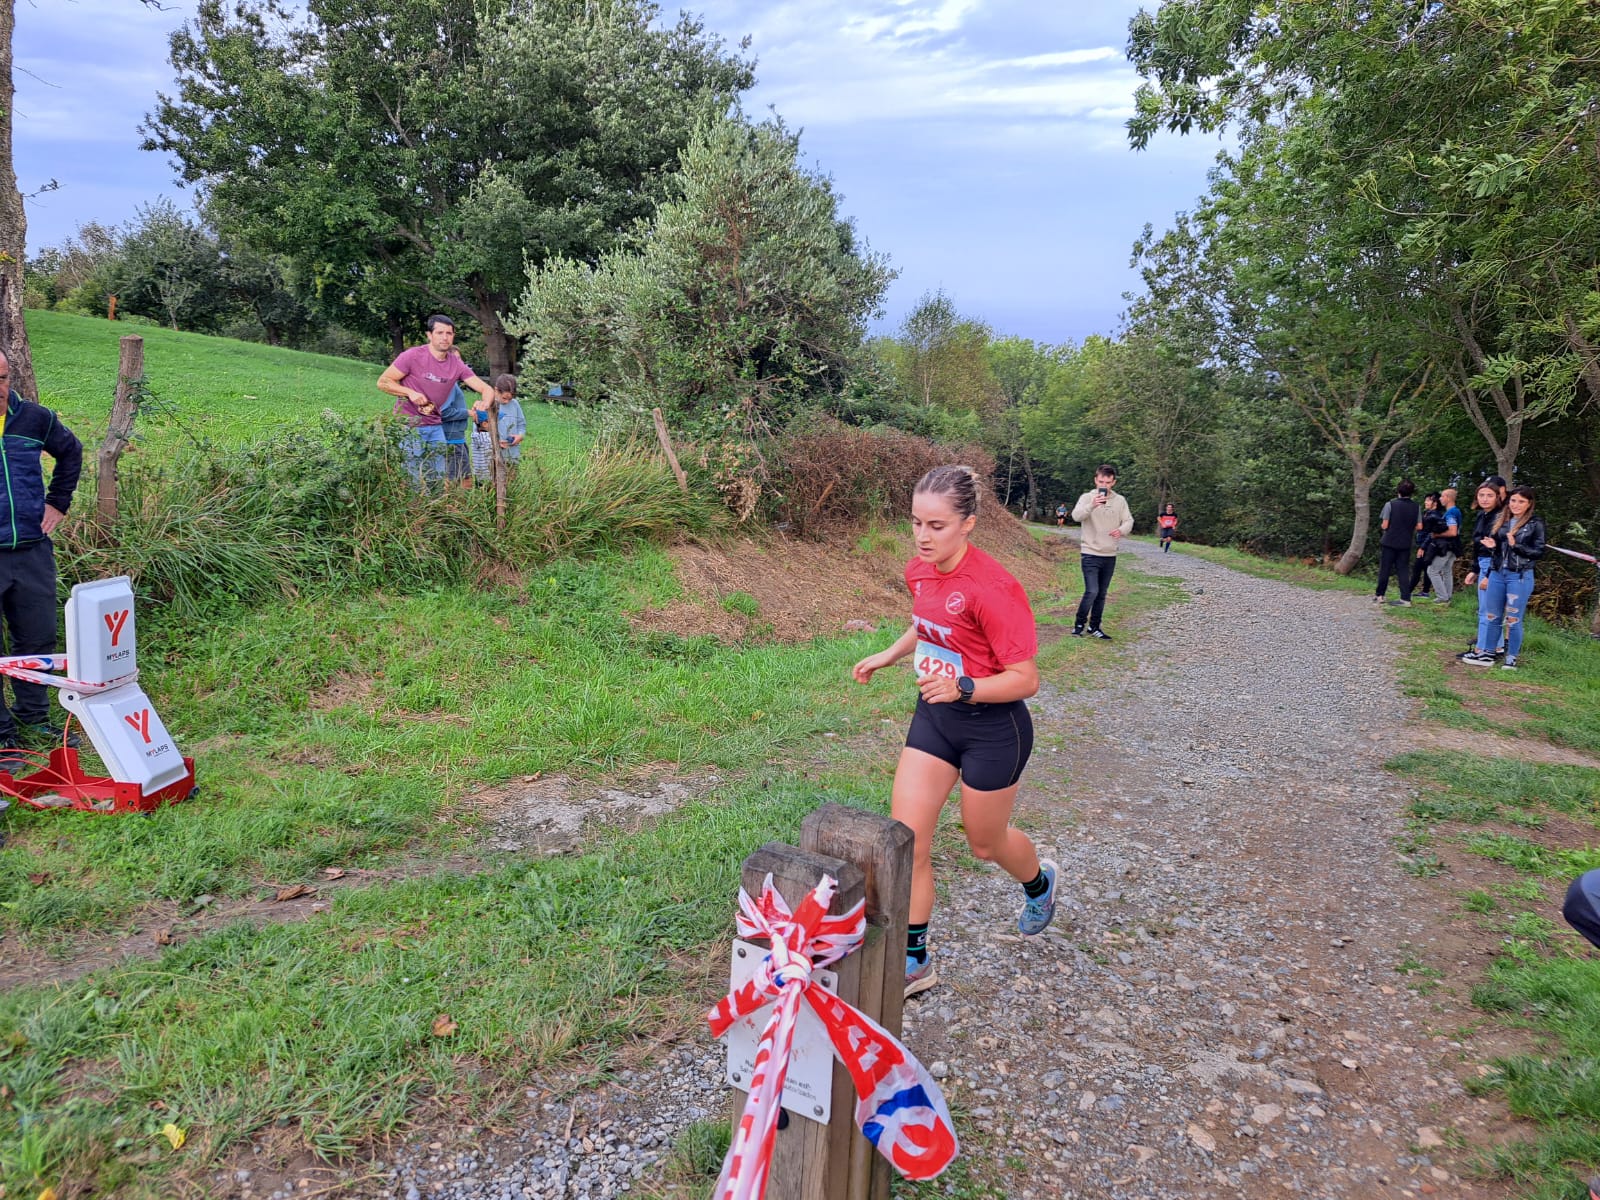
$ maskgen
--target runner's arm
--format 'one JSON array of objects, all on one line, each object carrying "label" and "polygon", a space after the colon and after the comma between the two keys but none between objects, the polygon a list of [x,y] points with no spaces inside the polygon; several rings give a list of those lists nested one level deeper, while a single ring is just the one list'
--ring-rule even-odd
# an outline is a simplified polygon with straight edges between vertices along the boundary
[{"label": "runner's arm", "polygon": [[866,684],[876,671],[896,663],[914,650],[917,642],[917,633],[914,625],[908,627],[906,631],[887,649],[875,655],[870,656],[857,663],[852,670],[852,675],[858,683]]},{"label": "runner's arm", "polygon": [[[1016,700],[1024,700],[1037,693],[1040,683],[1039,671],[1033,658],[1018,663],[1006,665],[999,674],[974,680],[973,701],[979,703],[1005,703]],[[918,680],[922,698],[930,704],[959,702],[961,698],[957,680],[942,676],[928,676]]]}]

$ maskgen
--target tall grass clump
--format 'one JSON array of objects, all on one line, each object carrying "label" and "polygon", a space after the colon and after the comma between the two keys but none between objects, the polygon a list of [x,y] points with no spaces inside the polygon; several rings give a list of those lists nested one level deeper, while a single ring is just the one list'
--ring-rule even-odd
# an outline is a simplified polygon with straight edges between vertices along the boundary
[{"label": "tall grass clump", "polygon": [[325,412],[320,422],[292,431],[277,431],[233,449],[200,448],[154,465],[134,459],[121,474],[118,518],[108,531],[83,515],[63,528],[59,543],[63,589],[75,581],[127,573],[141,598],[187,621],[227,602],[256,602],[309,590],[416,590],[528,567],[562,555],[709,530],[718,520],[716,503],[681,492],[663,463],[631,446],[601,446],[586,457],[545,466],[529,454],[508,491],[507,520],[498,528],[491,488],[444,488],[419,495],[404,472],[399,428]]}]

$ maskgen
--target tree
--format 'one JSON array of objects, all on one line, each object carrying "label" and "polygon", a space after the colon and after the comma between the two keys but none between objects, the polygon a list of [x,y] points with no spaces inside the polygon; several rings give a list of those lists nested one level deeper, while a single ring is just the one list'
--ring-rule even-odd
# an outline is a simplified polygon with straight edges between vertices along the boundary
[{"label": "tree", "polygon": [[671,195],[624,249],[609,250],[595,266],[561,257],[532,268],[510,329],[528,340],[528,357],[555,378],[571,379],[581,395],[644,411],[658,406],[680,417],[705,444],[719,448],[719,481],[745,515],[755,501],[748,484],[759,476],[759,441],[818,396],[839,389],[893,273],[884,260],[861,245],[851,223],[841,217],[831,183],[798,163],[798,137],[774,121],[754,126],[725,118],[705,124],[684,152]]},{"label": "tree", "polygon": [[23,313],[24,286],[23,269],[26,256],[26,217],[24,204],[14,171],[12,127],[14,93],[12,47],[15,17],[14,0],[0,0],[0,348],[9,362],[10,386],[23,395],[38,396]]},{"label": "tree", "polygon": [[946,412],[980,414],[995,408],[1001,400],[985,354],[992,333],[985,324],[960,316],[951,298],[941,289],[924,294],[900,326],[892,347],[896,372],[911,399],[927,408],[937,408]]},{"label": "tree", "polygon": [[217,316],[225,303],[221,251],[214,235],[177,209],[171,201],[164,198],[142,207],[120,240],[120,255],[111,271],[110,284],[125,311],[164,320],[173,330],[182,327],[193,329],[215,329]]},{"label": "tree", "polygon": [[697,122],[723,113],[752,81],[751,66],[687,16],[658,29],[655,5],[636,0],[311,0],[303,17],[283,0],[201,0],[197,15],[170,42],[180,88],[145,121],[146,148],[171,152],[184,179],[227,206],[250,245],[294,258],[309,279],[393,308],[397,292],[411,292],[431,308],[472,318],[483,330],[492,374],[511,369],[516,351],[501,319],[527,268],[555,257],[595,263],[631,223],[652,213]]},{"label": "tree", "polygon": [[1354,519],[1350,543],[1334,568],[1342,574],[1355,569],[1369,532],[1372,485],[1405,446],[1439,416],[1439,390],[1416,328],[1406,314],[1418,300],[1408,272],[1387,237],[1382,215],[1333,188],[1302,164],[1320,152],[1312,126],[1261,124],[1250,130],[1240,154],[1222,156],[1209,193],[1192,218],[1181,218],[1167,236],[1139,246],[1150,305],[1211,324],[1217,358],[1265,377],[1273,394],[1288,398],[1349,464]]},{"label": "tree", "polygon": [[1139,92],[1129,138],[1140,147],[1161,127],[1182,132],[1274,121],[1319,129],[1321,179],[1385,217],[1390,240],[1432,303],[1430,355],[1509,478],[1526,424],[1600,395],[1600,59],[1600,10],[1582,0],[1523,5],[1494,0],[1457,0],[1449,4],[1394,0],[1316,5],[1295,1],[1185,0],[1136,17],[1130,28],[1130,56],[1148,82]]},{"label": "tree", "polygon": [[1036,518],[1041,512],[1038,480],[1023,425],[1024,413],[1040,402],[1060,361],[1058,352],[1053,348],[1018,337],[1007,337],[990,342],[986,349],[987,366],[1004,404],[993,422],[997,464],[1004,464],[1005,478],[994,482],[1003,504],[1012,504],[1016,472],[1021,471],[1025,487],[1025,514]]}]

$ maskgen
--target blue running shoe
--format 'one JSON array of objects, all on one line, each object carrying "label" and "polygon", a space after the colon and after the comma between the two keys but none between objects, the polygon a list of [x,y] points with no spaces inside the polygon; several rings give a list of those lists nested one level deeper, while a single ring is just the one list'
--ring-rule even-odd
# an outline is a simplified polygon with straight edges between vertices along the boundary
[{"label": "blue running shoe", "polygon": [[1017,927],[1023,935],[1036,935],[1045,930],[1052,921],[1056,906],[1056,886],[1058,867],[1055,862],[1047,859],[1041,861],[1040,868],[1050,886],[1042,897],[1027,899],[1018,920]]},{"label": "blue running shoe", "polygon": [[932,960],[931,954],[920,963],[908,954],[906,958],[906,978],[904,994],[906,998],[931,988],[937,983],[937,977]]}]

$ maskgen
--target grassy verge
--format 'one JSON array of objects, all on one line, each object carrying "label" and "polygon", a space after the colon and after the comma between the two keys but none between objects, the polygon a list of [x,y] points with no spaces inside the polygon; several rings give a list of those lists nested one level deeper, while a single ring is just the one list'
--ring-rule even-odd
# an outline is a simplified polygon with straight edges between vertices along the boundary
[{"label": "grassy verge", "polygon": [[[1323,566],[1308,566],[1302,560],[1261,557],[1229,547],[1219,547],[1175,541],[1171,553],[1185,554],[1237,570],[1249,575],[1319,590],[1371,591],[1374,577],[1360,571],[1349,576],[1341,576]],[[1157,539],[1143,536],[1142,540],[1157,544]]]},{"label": "grassy verge", "polygon": [[[297,924],[235,924],[62,986],[19,988],[0,998],[0,1140],[0,1183],[17,1195],[46,1186],[159,1196],[168,1169],[198,1170],[259,1129],[287,1129],[318,1154],[335,1155],[403,1126],[436,1105],[489,1110],[532,1071],[574,1056],[601,1066],[619,1045],[681,1020],[709,947],[728,933],[736,865],[755,844],[796,838],[801,817],[822,800],[882,805],[893,756],[816,751],[905,718],[910,681],[888,676],[866,689],[847,684],[848,666],[884,640],[870,633],[793,645],[730,645],[633,629],[628,614],[677,594],[668,559],[649,550],[547,567],[517,589],[288,601],[202,631],[144,678],[183,746],[200,750],[201,797],[142,819],[107,820],[66,813],[16,813],[0,868],[0,929],[10,947],[67,954],[100,931],[140,926],[151,902],[252,896],[335,869],[450,861],[415,878],[329,892],[326,909]],[[639,831],[605,831],[580,855],[536,859],[487,851],[469,798],[475,786],[558,772],[599,781],[660,768],[702,780],[694,802]],[[1078,677],[1100,647],[1059,638],[1041,656],[1051,678]],[[1129,574],[1118,578],[1118,615],[1129,619],[1177,593]],[[1040,597],[1041,621],[1059,621],[1075,594]],[[174,1152],[159,1132],[170,1123],[186,1131],[186,1147]]]},{"label": "grassy verge", "polygon": [[[27,322],[42,403],[56,410],[86,444],[103,437],[116,383],[120,337],[135,332],[144,339],[146,380],[155,399],[139,418],[137,440],[148,451],[163,451],[203,441],[232,446],[276,427],[296,428],[327,409],[343,417],[379,417],[391,412],[392,400],[377,391],[375,382],[385,364],[375,364],[148,326],[136,327],[70,314],[29,310]],[[586,442],[568,410],[523,399],[528,425],[527,445],[563,461],[582,453]]]}]

